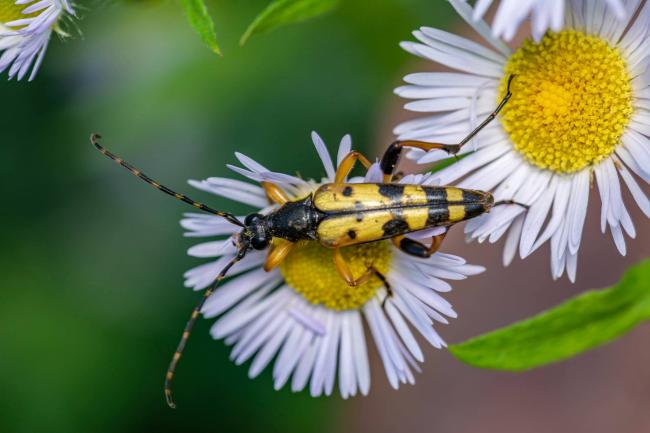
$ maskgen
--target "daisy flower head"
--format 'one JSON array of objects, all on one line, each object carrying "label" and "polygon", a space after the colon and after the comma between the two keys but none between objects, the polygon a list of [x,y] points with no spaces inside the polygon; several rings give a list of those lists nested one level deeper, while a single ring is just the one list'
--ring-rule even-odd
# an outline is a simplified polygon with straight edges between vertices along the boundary
[{"label": "daisy flower head", "polygon": [[21,81],[29,72],[29,81],[33,80],[43,60],[52,32],[55,31],[62,35],[66,35],[60,28],[61,19],[66,15],[74,16],[74,11],[68,0],[0,0],[0,63],[0,72],[7,70],[10,79],[15,77]]},{"label": "daisy flower head", "polygon": [[[424,356],[415,335],[420,334],[432,347],[441,348],[446,345],[432,325],[457,316],[452,306],[440,295],[452,289],[447,280],[459,280],[481,272],[483,268],[467,264],[461,257],[437,252],[427,259],[408,256],[387,240],[349,246],[341,249],[345,261],[356,278],[372,267],[378,274],[355,287],[349,286],[335,269],[333,250],[323,246],[317,241],[299,241],[278,266],[270,270],[263,268],[269,252],[252,250],[232,267],[229,279],[208,298],[201,311],[205,318],[217,318],[211,329],[211,336],[233,346],[231,358],[237,365],[252,360],[248,374],[252,379],[272,364],[274,387],[279,389],[288,384],[294,392],[308,388],[312,396],[331,395],[336,382],[343,398],[369,392],[371,379],[368,358],[365,321],[379,353],[390,384],[397,389],[401,383],[412,383]],[[262,182],[273,182],[291,202],[308,197],[322,185],[334,182],[337,168],[352,149],[350,137],[346,136],[341,140],[335,164],[318,134],[313,133],[312,138],[327,175],[319,180],[307,180],[292,175],[273,172],[243,154],[235,154],[242,166],[228,166],[249,181],[220,178],[189,182],[195,188],[249,205],[263,215],[278,208],[278,204],[270,204]],[[211,260],[185,273],[185,285],[196,290],[206,289],[237,253],[236,238],[240,228],[216,216],[188,213],[181,222],[188,237],[217,238],[194,246],[187,252],[192,256]],[[383,173],[376,162],[368,170],[365,176],[347,179],[348,183],[382,183]],[[410,175],[401,179],[401,183],[418,184],[427,181],[430,176]],[[412,234],[415,239],[428,239],[445,229],[437,228]],[[271,248],[283,248],[274,238]]]},{"label": "daisy flower head", "polygon": [[[560,31],[564,25],[564,16],[567,6],[565,0],[500,0],[492,25],[493,36],[502,37],[509,41],[513,38],[522,22],[530,15],[531,19],[531,31],[535,40],[539,41],[549,29],[556,32]],[[609,10],[621,21],[629,16],[622,0],[592,0],[591,3],[603,2]],[[474,22],[482,19],[487,10],[494,1],[490,0],[477,0],[472,15]]]},{"label": "daisy flower head", "polygon": [[[602,205],[600,215],[603,234],[608,228],[621,255],[626,253],[624,233],[633,238],[636,231],[623,200],[623,191],[626,187],[642,211],[650,217],[650,203],[636,180],[650,181],[650,6],[635,0],[625,1],[626,15],[636,18],[620,21],[600,2],[574,0],[570,4],[561,31],[547,33],[539,42],[527,40],[513,52],[499,39],[493,36],[485,22],[472,20],[472,11],[466,2],[451,0],[453,7],[484,39],[488,47],[437,29],[423,28],[413,33],[419,42],[403,42],[402,47],[411,53],[455,70],[451,72],[416,73],[405,77],[406,85],[395,90],[398,95],[415,100],[406,104],[407,109],[431,114],[396,126],[395,132],[400,138],[455,144],[503,98],[508,78],[514,75],[511,100],[504,107],[498,122],[492,122],[471,142],[462,148],[463,159],[436,173],[435,182],[495,192],[495,200],[513,200],[530,206],[529,211],[515,206],[501,207],[468,223],[464,229],[470,240],[495,242],[505,235],[504,263],[509,265],[517,251],[523,259],[549,240],[552,277],[559,278],[566,271],[571,281],[575,281],[578,255],[591,185],[597,185]],[[446,152],[434,151],[425,154],[421,151],[410,154],[421,163],[430,163],[447,157]]]}]

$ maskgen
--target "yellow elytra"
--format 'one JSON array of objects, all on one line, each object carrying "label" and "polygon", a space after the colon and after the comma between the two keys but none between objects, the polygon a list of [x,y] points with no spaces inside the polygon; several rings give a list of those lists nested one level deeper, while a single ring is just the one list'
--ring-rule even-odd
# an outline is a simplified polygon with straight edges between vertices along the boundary
[{"label": "yellow elytra", "polygon": [[370,242],[389,238],[432,227],[451,225],[489,211],[493,203],[492,195],[483,191],[466,190],[458,188],[402,184],[325,184],[313,194],[313,205],[319,211],[325,213],[316,230],[319,242],[324,246],[333,248]]}]

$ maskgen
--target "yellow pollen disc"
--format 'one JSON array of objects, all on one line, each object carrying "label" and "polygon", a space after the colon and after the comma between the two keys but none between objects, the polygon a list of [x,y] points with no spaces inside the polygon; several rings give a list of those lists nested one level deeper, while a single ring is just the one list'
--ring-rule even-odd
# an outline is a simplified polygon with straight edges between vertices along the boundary
[{"label": "yellow pollen disc", "polygon": [[[333,260],[333,250],[324,247],[314,240],[296,245],[280,266],[280,270],[286,282],[312,304],[321,305],[333,310],[346,310],[359,308],[375,295],[377,289],[383,286],[383,282],[374,275],[368,282],[356,287],[351,287],[346,284],[335,268]],[[365,273],[370,265],[384,275],[387,274],[391,259],[391,250],[387,241],[381,241],[345,247],[340,250],[355,278],[359,278]]]},{"label": "yellow pollen disc", "polygon": [[19,5],[15,4],[15,0],[0,0],[0,24],[10,22],[15,20],[27,18],[37,16],[38,12],[30,14],[23,14],[20,12],[31,5],[25,4]]},{"label": "yellow pollen disc", "polygon": [[500,89],[501,97],[506,92],[506,83],[510,75],[516,74],[511,89],[514,95],[502,111],[502,123],[516,149],[531,163],[541,168],[563,173],[572,173],[597,163],[609,156],[616,148],[633,112],[631,78],[621,52],[599,37],[589,36],[576,30],[567,30],[557,33],[547,33],[539,43],[528,40],[511,56],[506,66]]}]

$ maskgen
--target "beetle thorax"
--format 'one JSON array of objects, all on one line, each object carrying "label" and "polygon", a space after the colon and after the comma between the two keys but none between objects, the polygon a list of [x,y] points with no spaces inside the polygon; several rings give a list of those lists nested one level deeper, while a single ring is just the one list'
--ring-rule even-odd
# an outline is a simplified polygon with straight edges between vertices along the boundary
[{"label": "beetle thorax", "polygon": [[272,235],[293,242],[301,240],[316,240],[316,229],[323,215],[313,207],[311,195],[302,200],[288,202],[266,217],[266,222],[269,230]]}]

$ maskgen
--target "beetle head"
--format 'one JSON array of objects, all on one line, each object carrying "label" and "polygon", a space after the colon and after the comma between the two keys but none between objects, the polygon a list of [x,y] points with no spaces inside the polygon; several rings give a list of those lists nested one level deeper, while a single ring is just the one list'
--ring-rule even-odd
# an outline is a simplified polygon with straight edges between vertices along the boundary
[{"label": "beetle head", "polygon": [[272,239],[272,237],[268,228],[265,216],[255,213],[247,216],[244,221],[245,226],[239,236],[238,243],[239,248],[251,248],[257,250],[263,250],[268,247]]}]

